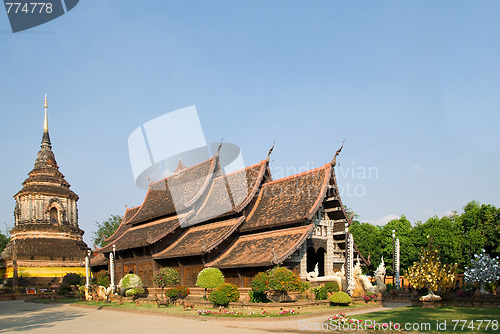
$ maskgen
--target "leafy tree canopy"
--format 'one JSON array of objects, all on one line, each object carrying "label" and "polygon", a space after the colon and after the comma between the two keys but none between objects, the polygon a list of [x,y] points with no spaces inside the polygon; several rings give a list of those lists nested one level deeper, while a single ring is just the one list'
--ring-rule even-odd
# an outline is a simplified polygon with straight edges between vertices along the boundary
[{"label": "leafy tree canopy", "polygon": [[488,204],[483,204],[473,201],[466,204],[462,215],[456,212],[440,218],[436,216],[431,217],[424,222],[419,222],[413,226],[404,215],[381,226],[377,226],[356,221],[350,226],[350,230],[361,253],[366,257],[370,254],[373,264],[368,268],[369,274],[375,269],[377,260],[383,255],[388,268],[388,272],[392,274],[392,230],[396,230],[396,237],[400,239],[400,265],[402,270],[409,267],[419,259],[419,250],[428,244],[427,236],[432,237],[438,249],[438,255],[443,264],[458,264],[458,272],[463,272],[465,268],[478,253],[483,249],[493,257],[500,256],[500,209]]},{"label": "leafy tree canopy", "polygon": [[92,237],[93,242],[96,247],[101,248],[109,244],[105,240],[111,236],[118,228],[122,220],[122,216],[117,215],[113,215],[106,220],[102,222],[96,222],[97,228]]},{"label": "leafy tree canopy", "polygon": [[6,246],[10,239],[10,238],[5,235],[1,233],[0,234],[0,253],[4,250]]}]

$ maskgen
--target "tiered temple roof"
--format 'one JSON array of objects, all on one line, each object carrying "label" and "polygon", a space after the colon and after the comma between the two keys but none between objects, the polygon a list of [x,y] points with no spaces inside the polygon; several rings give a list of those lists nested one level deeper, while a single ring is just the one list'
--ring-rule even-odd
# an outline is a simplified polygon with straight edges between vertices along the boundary
[{"label": "tiered temple roof", "polygon": [[207,264],[208,267],[229,268],[271,266],[281,263],[289,257],[298,249],[311,233],[313,228],[313,224],[298,227],[245,235],[237,238],[230,248],[214,261]]},{"label": "tiered temple roof", "polygon": [[326,188],[330,178],[330,172],[331,166],[328,164],[322,167],[295,175],[263,184],[255,205],[249,214],[246,221],[242,226],[241,231],[249,231],[266,228],[273,228],[284,225],[303,222],[310,220],[321,204],[326,192]]},{"label": "tiered temple roof", "polygon": [[180,237],[169,247],[154,256],[155,259],[160,259],[199,255],[210,252],[235,231],[244,220],[245,217],[241,217],[218,222],[189,227],[184,234]]},{"label": "tiered temple roof", "polygon": [[180,212],[190,207],[203,193],[213,176],[217,160],[213,158],[192,167],[183,169],[177,173],[157,182],[151,183],[144,202],[136,214],[129,220],[128,224],[138,224],[164,216]]},{"label": "tiered temple roof", "polygon": [[[334,173],[335,160],[319,168],[273,181],[269,169],[269,157],[256,164],[226,175],[221,169],[218,154],[210,159],[195,166],[178,168],[174,174],[160,181],[150,184],[144,203],[139,207],[128,210],[117,232],[106,241],[111,242],[99,252],[110,252],[114,243],[116,250],[132,249],[151,245],[175,234],[176,237],[158,247],[149,248],[153,259],[158,260],[205,256],[217,248],[217,252],[203,265],[226,268],[271,266],[282,263],[292,256],[312,234],[315,226],[314,219],[329,219],[337,230],[349,222],[339,196]],[[323,212],[324,218],[317,216],[320,208],[325,206],[327,198],[335,219]]]}]

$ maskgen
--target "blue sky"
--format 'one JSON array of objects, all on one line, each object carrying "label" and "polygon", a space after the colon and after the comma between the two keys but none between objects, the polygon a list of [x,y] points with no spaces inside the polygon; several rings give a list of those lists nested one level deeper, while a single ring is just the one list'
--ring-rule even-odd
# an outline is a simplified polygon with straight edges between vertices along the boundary
[{"label": "blue sky", "polygon": [[[240,145],[247,165],[264,159],[271,144],[277,140],[270,167],[277,177],[289,171],[317,167],[330,161],[344,138],[346,144],[338,160],[337,177],[344,190],[343,202],[357,212],[364,221],[383,223],[390,217],[404,214],[414,223],[436,214],[441,216],[474,200],[500,206],[499,184],[500,136],[499,132],[500,78],[500,3],[496,1],[208,1],[99,1],[81,1],[72,11],[53,21],[25,32],[11,33],[6,14],[0,14],[0,79],[2,127],[0,134],[3,162],[0,168],[0,223],[13,226],[14,195],[33,166],[42,135],[44,93],[48,94],[51,139],[59,166],[79,198],[80,225],[89,244],[96,222],[124,212],[124,205],[141,205],[146,191],[135,187],[129,162],[127,140],[130,133],[141,124],[167,112],[195,104],[208,142],[221,140]],[[371,178],[358,173],[372,168]]]}]

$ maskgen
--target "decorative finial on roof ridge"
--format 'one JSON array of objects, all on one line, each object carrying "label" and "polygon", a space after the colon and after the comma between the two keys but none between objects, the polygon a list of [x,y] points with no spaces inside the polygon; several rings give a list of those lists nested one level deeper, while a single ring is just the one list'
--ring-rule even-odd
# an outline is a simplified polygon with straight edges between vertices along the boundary
[{"label": "decorative finial on roof ridge", "polygon": [[344,139],[341,146],[336,152],[334,157],[331,162],[331,166],[334,167],[336,166],[336,159],[337,157],[340,153],[343,147],[345,140],[346,139]]},{"label": "decorative finial on roof ridge", "polygon": [[179,157],[177,166],[174,172],[175,173],[177,173],[187,168],[183,165],[181,158],[182,157]]},{"label": "decorative finial on roof ridge", "polygon": [[268,161],[270,158],[270,156],[274,148],[276,140],[274,140],[273,143],[272,147],[270,148],[268,152],[267,159]]},{"label": "decorative finial on roof ridge", "polygon": [[45,110],[44,127],[44,133],[48,132],[48,119],[47,110],[48,106],[47,99],[47,94],[45,94],[44,105]]},{"label": "decorative finial on roof ridge", "polygon": [[42,146],[51,148],[51,144],[50,139],[48,125],[48,114],[47,110],[48,106],[47,99],[47,94],[45,94],[44,105],[45,111],[44,120],[44,124],[42,142]]},{"label": "decorative finial on roof ridge", "polygon": [[221,141],[219,145],[217,150],[217,154],[215,155],[219,156],[219,153],[223,143],[223,138],[221,138]]},{"label": "decorative finial on roof ridge", "polygon": [[124,204],[126,209],[128,209],[128,207],[126,203],[126,201]]}]

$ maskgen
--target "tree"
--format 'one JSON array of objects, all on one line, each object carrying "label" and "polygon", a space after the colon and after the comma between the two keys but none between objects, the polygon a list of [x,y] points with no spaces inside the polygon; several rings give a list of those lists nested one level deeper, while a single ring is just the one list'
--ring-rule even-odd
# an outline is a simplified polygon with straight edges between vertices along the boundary
[{"label": "tree", "polygon": [[429,295],[433,296],[439,287],[445,287],[454,280],[457,266],[456,264],[452,265],[446,264],[444,265],[440,262],[438,250],[434,247],[432,238],[430,236],[427,248],[423,248],[421,253],[420,260],[416,262],[405,272],[405,276],[408,280],[410,285],[416,289],[419,289],[424,287],[428,289]]},{"label": "tree", "polygon": [[95,231],[93,235],[92,240],[95,246],[101,248],[109,244],[105,240],[115,233],[122,221],[122,217],[118,215],[113,215],[106,220],[102,222],[96,222],[97,227],[97,231]]},{"label": "tree", "polygon": [[457,263],[459,267],[463,268],[467,262],[463,262],[462,252],[463,242],[463,235],[457,224],[458,215],[454,214],[452,215],[439,218],[436,216],[430,218],[424,223],[419,222],[413,229],[412,233],[415,246],[419,248],[423,247],[428,243],[427,236],[429,236],[433,239],[435,244],[439,249],[439,254],[441,261],[445,264],[450,264]]},{"label": "tree", "polygon": [[500,256],[500,210],[489,204],[481,204],[476,201],[468,202],[464,207],[464,213],[460,215],[457,222],[458,227],[463,233],[464,246],[463,249],[463,256],[468,264],[474,255],[480,253],[483,248],[493,256]]},{"label": "tree", "polygon": [[466,267],[465,274],[465,279],[466,283],[472,283],[479,282],[480,290],[481,293],[488,293],[485,289],[485,284],[495,282],[500,279],[500,268],[499,261],[498,257],[492,259],[484,250],[478,255],[476,254],[474,259],[471,262],[469,267]]},{"label": "tree", "polygon": [[197,286],[205,288],[205,299],[206,297],[206,293],[207,289],[214,289],[220,287],[224,282],[224,277],[221,271],[217,268],[209,267],[211,268],[206,268],[201,271],[198,275],[196,284]]},{"label": "tree", "polygon": [[298,291],[300,288],[300,278],[294,274],[292,271],[287,268],[283,267],[275,267],[268,270],[269,282],[269,290],[279,291],[283,297],[287,291]]},{"label": "tree", "polygon": [[165,267],[155,272],[153,276],[153,282],[159,287],[163,290],[166,286],[173,286],[180,282],[180,278],[178,272],[174,269],[169,267]]},{"label": "tree", "polygon": [[390,264],[391,270],[391,275],[393,272],[392,268],[393,250],[392,244],[393,240],[392,235],[392,230],[396,230],[396,238],[400,238],[400,268],[408,268],[414,261],[418,259],[418,251],[414,244],[412,232],[412,226],[409,220],[403,215],[398,219],[392,220],[384,225],[381,231],[381,240],[382,254],[387,263]]},{"label": "tree", "polygon": [[0,234],[0,253],[4,250],[10,239],[10,238],[5,235],[1,233]]},{"label": "tree", "polygon": [[[366,258],[370,255],[370,259],[380,259],[382,255],[381,242],[381,228],[377,226],[372,225],[368,223],[361,223],[358,221],[354,221],[349,228],[349,230],[352,234],[355,242],[359,250]],[[372,272],[375,270],[376,266],[372,263],[368,268],[368,272]]]}]

